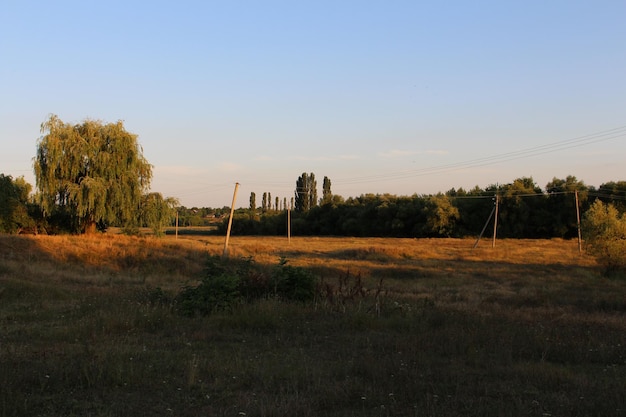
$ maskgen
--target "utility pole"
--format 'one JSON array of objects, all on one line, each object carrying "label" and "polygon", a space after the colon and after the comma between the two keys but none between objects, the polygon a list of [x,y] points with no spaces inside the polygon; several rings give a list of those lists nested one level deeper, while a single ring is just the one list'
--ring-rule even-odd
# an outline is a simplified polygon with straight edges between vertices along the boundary
[{"label": "utility pole", "polygon": [[222,258],[227,259],[229,254],[228,253],[228,248],[229,238],[231,230],[234,213],[234,211],[239,183],[235,183],[235,187],[232,201],[230,215],[228,223],[227,231]]},{"label": "utility pole", "polygon": [[291,208],[289,207],[287,207],[287,226],[288,242],[290,245],[291,239]]},{"label": "utility pole", "polygon": [[494,224],[493,231],[492,248],[495,248],[497,229],[498,209],[499,202],[499,198],[497,194],[495,196],[495,209]]},{"label": "utility pole", "polygon": [[178,238],[178,234],[179,218],[179,214],[177,210],[176,213],[176,224],[175,231],[176,229],[175,235],[177,241]]},{"label": "utility pole", "polygon": [[494,201],[494,205],[491,212],[482,229],[474,245],[473,244],[473,248],[474,250],[477,246],[485,231],[488,226],[491,219],[495,211],[496,207]]},{"label": "utility pole", "polygon": [[578,194],[578,190],[575,190],[575,202],[576,208],[577,224],[578,242],[578,246],[579,254],[582,254],[582,242],[581,231],[580,216],[579,201]]}]

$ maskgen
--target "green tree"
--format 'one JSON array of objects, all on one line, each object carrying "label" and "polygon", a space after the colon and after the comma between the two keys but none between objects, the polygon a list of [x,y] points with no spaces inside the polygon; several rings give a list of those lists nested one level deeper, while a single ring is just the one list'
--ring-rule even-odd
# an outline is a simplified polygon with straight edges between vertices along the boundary
[{"label": "green tree", "polygon": [[583,205],[587,202],[588,196],[588,188],[583,181],[578,181],[575,176],[568,176],[564,179],[553,178],[545,187],[548,197],[546,205],[545,215],[550,221],[550,236],[563,237],[571,238],[577,235],[577,213],[575,193],[578,193],[579,206]]},{"label": "green tree", "polygon": [[601,184],[596,193],[600,199],[605,203],[610,203],[621,213],[626,212],[626,181],[611,181],[606,183]]},{"label": "green tree", "polygon": [[478,235],[488,219],[491,211],[495,203],[495,189],[487,192],[478,186],[475,187],[467,191],[462,188],[454,191],[450,191],[446,194],[454,198],[454,202],[459,211],[460,217],[456,224],[456,229],[460,235]]},{"label": "green tree", "polygon": [[252,212],[255,212],[256,210],[256,194],[253,192],[251,192],[250,197],[250,205],[249,207]]},{"label": "green tree", "polygon": [[136,223],[138,219],[138,210],[143,192],[148,189],[152,176],[152,167],[143,156],[141,147],[137,144],[137,136],[125,130],[122,122],[105,124],[100,121],[86,120],[80,124],[72,125],[64,122],[52,114],[49,119],[40,126],[43,136],[39,139],[34,165],[37,186],[44,214],[49,215],[59,211],[67,213],[72,219],[75,230],[87,233],[95,232],[97,222],[109,223],[118,222],[126,225]]},{"label": "green tree", "polygon": [[516,179],[513,183],[497,187],[500,198],[498,220],[498,234],[504,237],[519,238],[528,238],[545,237],[547,224],[546,213],[540,208],[545,206],[544,202],[547,197],[543,193],[541,189],[535,183],[532,177],[524,177]]},{"label": "green tree", "polygon": [[141,218],[144,224],[152,230],[155,236],[162,236],[164,233],[164,228],[171,223],[172,218],[175,216],[175,208],[179,203],[177,199],[173,198],[164,198],[160,193],[155,192],[143,195],[142,197],[141,212]]},{"label": "green tree", "polygon": [[449,237],[454,230],[456,221],[460,218],[459,210],[454,206],[452,204],[449,197],[445,195],[439,194],[426,199],[424,210],[426,221],[424,232],[428,235],[443,236]]},{"label": "green tree", "polygon": [[7,233],[19,233],[22,229],[33,227],[35,223],[28,213],[28,199],[32,186],[25,181],[23,177],[19,177],[14,180],[11,176],[6,176],[0,173],[0,232]]},{"label": "green tree", "polygon": [[317,183],[314,173],[310,173],[309,176],[309,194],[308,192],[309,200],[309,208],[312,208],[318,205]]},{"label": "green tree", "polygon": [[323,183],[322,204],[331,204],[333,200],[333,198],[331,188],[331,183],[330,179],[326,176],[324,176]]},{"label": "green tree", "polygon": [[306,212],[317,205],[317,184],[314,173],[306,174],[308,173],[303,173],[298,179],[296,183],[295,198],[295,210],[299,212]]},{"label": "green tree", "polygon": [[605,268],[605,274],[611,274],[626,269],[626,214],[620,214],[613,204],[604,204],[601,200],[596,200],[584,215],[582,228],[584,235],[586,250],[597,258],[598,262]]}]

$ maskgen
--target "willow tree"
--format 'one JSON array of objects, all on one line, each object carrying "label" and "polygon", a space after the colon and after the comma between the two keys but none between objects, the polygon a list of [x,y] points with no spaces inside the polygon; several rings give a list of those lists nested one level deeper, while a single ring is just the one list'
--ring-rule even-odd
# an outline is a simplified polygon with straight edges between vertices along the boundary
[{"label": "willow tree", "polygon": [[142,195],[141,212],[141,218],[143,223],[153,231],[154,235],[159,237],[164,235],[164,228],[169,225],[176,214],[176,208],[179,204],[178,200],[174,198],[164,198],[161,193],[154,192]]},{"label": "willow tree", "polygon": [[72,219],[75,228],[86,233],[95,232],[97,223],[102,222],[108,224],[115,222],[125,225],[132,224],[138,220],[142,194],[149,188],[153,168],[144,157],[136,135],[126,131],[121,121],[105,124],[101,121],[85,120],[81,124],[71,125],[62,121],[55,115],[51,115],[49,119],[41,125],[42,136],[37,143],[37,154],[34,160],[34,169],[41,206],[47,216],[56,212],[67,213]]}]

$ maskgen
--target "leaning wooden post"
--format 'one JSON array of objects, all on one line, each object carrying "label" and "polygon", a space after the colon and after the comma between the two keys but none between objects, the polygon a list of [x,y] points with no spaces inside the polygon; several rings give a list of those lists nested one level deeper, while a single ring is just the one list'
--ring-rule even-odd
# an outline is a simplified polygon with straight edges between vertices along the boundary
[{"label": "leaning wooden post", "polygon": [[576,208],[577,222],[578,242],[578,246],[579,254],[582,254],[582,244],[581,229],[580,216],[579,201],[578,194],[578,190],[575,190],[575,200]]},{"label": "leaning wooden post", "polygon": [[494,213],[496,208],[495,205],[495,201],[491,212],[480,233],[474,245],[473,244],[473,249],[475,249],[476,248],[486,229],[487,228]]},{"label": "leaning wooden post", "polygon": [[291,211],[290,207],[287,207],[287,227],[288,243],[292,242],[291,241]]},{"label": "leaning wooden post", "polygon": [[222,258],[226,259],[227,257],[228,259],[228,248],[229,238],[231,230],[234,213],[234,211],[239,183],[236,183],[235,186],[232,203],[231,208],[230,215],[228,223],[227,231]]},{"label": "leaning wooden post", "polygon": [[497,194],[495,196],[495,211],[493,232],[492,247],[493,248],[495,248],[496,238],[497,227],[498,211],[499,198]]}]

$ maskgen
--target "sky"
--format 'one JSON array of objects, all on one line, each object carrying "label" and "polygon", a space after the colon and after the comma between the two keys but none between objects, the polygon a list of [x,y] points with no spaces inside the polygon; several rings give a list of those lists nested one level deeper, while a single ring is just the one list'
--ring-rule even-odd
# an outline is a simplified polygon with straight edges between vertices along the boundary
[{"label": "sky", "polygon": [[116,1],[54,1],[0,0],[0,173],[24,178],[35,187],[33,163],[42,124],[53,113],[66,123],[79,123],[88,118],[112,123],[122,119],[127,130],[137,135],[145,157],[153,166],[152,191],[176,198],[186,207],[230,207],[236,182],[240,184],[235,207],[248,207],[250,193],[255,192],[257,204],[265,191],[281,199],[293,196],[297,179],[303,172],[316,174],[320,196],[323,177],[330,178],[332,192],[347,198],[369,193],[405,195],[424,194],[510,183],[520,177],[532,177],[541,189],[553,179],[572,175],[596,188],[604,182],[626,180],[626,4],[623,0],[477,1],[326,0],[278,1]]}]

